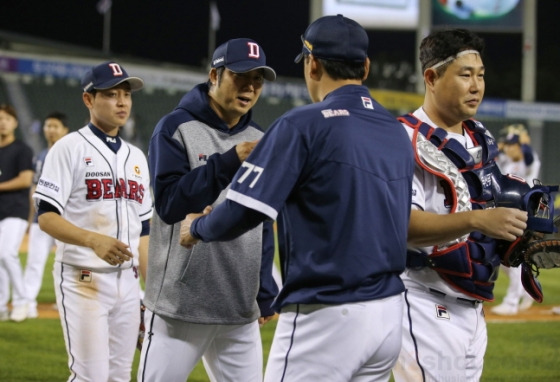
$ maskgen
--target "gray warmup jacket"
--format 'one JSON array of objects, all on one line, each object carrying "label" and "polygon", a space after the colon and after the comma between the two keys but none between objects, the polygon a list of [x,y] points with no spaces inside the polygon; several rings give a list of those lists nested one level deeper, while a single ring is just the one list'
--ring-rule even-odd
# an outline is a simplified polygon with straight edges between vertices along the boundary
[{"label": "gray warmup jacket", "polygon": [[206,206],[220,203],[225,197],[229,183],[241,164],[235,151],[235,145],[241,142],[260,139],[264,132],[251,119],[251,112],[244,116],[235,128],[229,129],[208,105],[207,84],[200,84],[184,96],[176,109],[161,119],[157,125],[150,141],[148,157],[155,201],[155,212],[151,223],[148,267],[144,303],[147,308],[159,315],[193,323],[212,324],[245,324],[274,313],[270,306],[278,291],[272,275],[272,265],[274,254],[272,222],[268,221],[234,240],[225,242],[199,243],[189,250],[179,245],[180,223],[188,213],[201,212]]}]

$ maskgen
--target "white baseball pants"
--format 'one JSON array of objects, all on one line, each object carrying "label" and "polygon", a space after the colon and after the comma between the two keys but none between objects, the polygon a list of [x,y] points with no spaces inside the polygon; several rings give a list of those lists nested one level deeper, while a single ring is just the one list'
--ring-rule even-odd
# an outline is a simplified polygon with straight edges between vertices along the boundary
[{"label": "white baseball pants", "polygon": [[46,262],[55,242],[51,236],[41,230],[38,223],[32,223],[30,227],[28,238],[28,250],[27,261],[23,277],[26,289],[30,310],[36,310],[37,304],[37,298],[42,284],[45,266]]},{"label": "white baseball pants", "polygon": [[194,324],[157,315],[146,309],[145,316],[146,335],[143,344],[138,372],[138,382],[185,381],[201,358],[211,382],[261,382],[263,374],[263,364],[262,345],[258,321],[243,325],[228,325]]},{"label": "white baseball pants", "polygon": [[12,305],[15,306],[27,304],[27,295],[23,278],[23,273],[21,263],[19,256],[19,250],[29,222],[23,219],[11,217],[0,220],[0,311],[7,311],[7,304],[10,299],[10,286],[12,294]]},{"label": "white baseball pants", "polygon": [[359,382],[389,381],[390,373],[401,348],[403,300],[402,294],[382,299],[337,305],[290,305],[282,309],[277,326],[266,368],[264,382],[346,381]]}]

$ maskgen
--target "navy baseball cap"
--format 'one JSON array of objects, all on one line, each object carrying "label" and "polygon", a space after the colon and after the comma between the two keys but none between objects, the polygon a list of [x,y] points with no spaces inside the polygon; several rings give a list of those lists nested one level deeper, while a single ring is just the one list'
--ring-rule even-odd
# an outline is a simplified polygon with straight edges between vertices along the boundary
[{"label": "navy baseball cap", "polygon": [[264,78],[273,82],[276,78],[276,73],[272,68],[266,65],[266,56],[264,50],[253,40],[245,38],[239,38],[230,40],[216,48],[212,58],[211,67],[215,68],[223,66],[235,73],[245,73],[257,69],[264,69]]},{"label": "navy baseball cap", "polygon": [[123,67],[116,63],[111,61],[108,61],[93,67],[85,73],[81,80],[81,85],[84,92],[91,92],[94,90],[103,90],[112,88],[124,82],[128,82],[132,91],[138,90],[142,88],[144,84],[143,80],[138,77],[133,77],[129,76]]},{"label": "navy baseball cap", "polygon": [[297,63],[301,61],[305,54],[312,54],[316,57],[322,59],[335,61],[362,62],[366,61],[369,42],[367,34],[361,25],[353,20],[339,14],[335,16],[325,16],[318,19],[309,25],[305,32],[301,37],[303,44],[302,52],[293,60]]},{"label": "navy baseball cap", "polygon": [[509,133],[505,138],[504,142],[508,144],[516,144],[520,142],[520,138],[519,134],[513,133]]}]

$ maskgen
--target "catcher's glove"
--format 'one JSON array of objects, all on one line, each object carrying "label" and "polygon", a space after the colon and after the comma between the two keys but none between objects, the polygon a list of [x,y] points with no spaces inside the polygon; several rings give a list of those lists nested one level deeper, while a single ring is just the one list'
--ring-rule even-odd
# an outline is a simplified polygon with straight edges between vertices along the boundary
[{"label": "catcher's glove", "polygon": [[[548,269],[560,267],[560,236],[557,234],[545,234],[537,232],[528,229],[523,235],[511,244],[505,253],[502,261],[504,265],[512,267],[520,266],[522,268],[521,281],[526,291],[538,302],[542,302],[543,298],[542,289],[537,279],[540,269]],[[560,215],[554,218],[554,227],[560,227]]]},{"label": "catcher's glove", "polygon": [[146,308],[142,301],[140,301],[140,321],[138,337],[137,342],[137,349],[141,351],[143,342],[145,336],[145,332],[144,313],[146,309]]}]

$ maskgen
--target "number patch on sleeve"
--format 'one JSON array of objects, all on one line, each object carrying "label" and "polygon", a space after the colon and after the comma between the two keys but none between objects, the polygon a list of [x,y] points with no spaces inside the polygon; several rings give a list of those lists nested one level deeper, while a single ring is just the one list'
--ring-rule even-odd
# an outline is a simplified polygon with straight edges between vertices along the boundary
[{"label": "number patch on sleeve", "polygon": [[242,163],[242,167],[246,168],[244,174],[240,176],[237,182],[241,184],[247,180],[251,180],[252,178],[252,181],[249,186],[249,188],[253,188],[255,184],[256,184],[262,173],[264,169],[261,167],[252,164],[246,161]]}]

